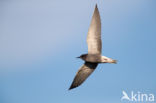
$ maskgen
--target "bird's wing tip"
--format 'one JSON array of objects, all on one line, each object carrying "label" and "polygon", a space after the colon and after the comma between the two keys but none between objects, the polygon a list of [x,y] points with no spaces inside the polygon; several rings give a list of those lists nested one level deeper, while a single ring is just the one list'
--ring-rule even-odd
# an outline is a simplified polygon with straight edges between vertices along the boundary
[{"label": "bird's wing tip", "polygon": [[96,2],[95,8],[99,8],[98,7]]},{"label": "bird's wing tip", "polygon": [[72,86],[67,90],[75,89],[74,88],[76,87]]},{"label": "bird's wing tip", "polygon": [[71,85],[70,88],[67,89],[70,90],[72,89]]},{"label": "bird's wing tip", "polygon": [[95,6],[95,11],[98,12],[99,12],[97,4]]}]

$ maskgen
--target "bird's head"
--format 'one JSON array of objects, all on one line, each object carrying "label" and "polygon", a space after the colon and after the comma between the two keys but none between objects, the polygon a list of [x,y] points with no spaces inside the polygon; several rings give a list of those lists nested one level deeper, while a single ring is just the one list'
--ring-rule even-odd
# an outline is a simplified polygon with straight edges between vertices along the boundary
[{"label": "bird's head", "polygon": [[102,61],[106,63],[111,63],[116,64],[117,62],[118,61],[104,56],[102,56]]},{"label": "bird's head", "polygon": [[110,63],[117,64],[117,60],[113,60],[113,59],[108,62]]}]

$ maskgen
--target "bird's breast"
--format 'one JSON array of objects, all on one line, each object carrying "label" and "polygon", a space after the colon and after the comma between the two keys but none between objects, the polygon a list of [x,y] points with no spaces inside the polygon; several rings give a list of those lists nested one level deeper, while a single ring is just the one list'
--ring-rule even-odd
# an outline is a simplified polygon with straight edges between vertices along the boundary
[{"label": "bird's breast", "polygon": [[88,55],[85,59],[85,61],[90,62],[96,63],[100,63],[101,59],[99,55]]}]

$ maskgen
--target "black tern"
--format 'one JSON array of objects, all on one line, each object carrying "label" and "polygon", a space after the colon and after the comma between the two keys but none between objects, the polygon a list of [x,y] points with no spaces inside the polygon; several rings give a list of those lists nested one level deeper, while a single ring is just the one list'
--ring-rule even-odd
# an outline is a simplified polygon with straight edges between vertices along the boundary
[{"label": "black tern", "polygon": [[88,50],[88,54],[83,54],[79,57],[77,58],[80,58],[85,61],[84,65],[80,68],[76,74],[76,75],[69,89],[69,90],[77,87],[83,83],[94,70],[95,70],[99,63],[116,63],[116,60],[114,60],[105,56],[102,56],[101,53],[102,48],[101,33],[101,21],[99,11],[97,5],[98,4],[96,4],[94,12],[92,18],[88,33],[87,38]]}]

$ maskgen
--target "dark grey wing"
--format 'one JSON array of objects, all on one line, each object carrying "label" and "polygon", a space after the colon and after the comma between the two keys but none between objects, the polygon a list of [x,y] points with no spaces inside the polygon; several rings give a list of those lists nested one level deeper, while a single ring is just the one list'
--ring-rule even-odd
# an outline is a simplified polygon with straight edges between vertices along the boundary
[{"label": "dark grey wing", "polygon": [[80,68],[76,74],[76,75],[69,89],[69,90],[79,86],[80,85],[85,81],[90,74],[94,71],[98,64],[96,63],[85,62],[85,64]]},{"label": "dark grey wing", "polygon": [[88,50],[88,54],[101,54],[102,45],[101,36],[101,24],[100,15],[98,10],[97,5],[96,5],[93,16],[92,17],[91,23],[90,26],[87,37]]}]

